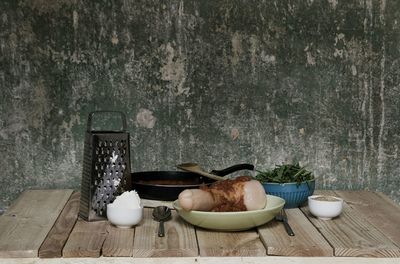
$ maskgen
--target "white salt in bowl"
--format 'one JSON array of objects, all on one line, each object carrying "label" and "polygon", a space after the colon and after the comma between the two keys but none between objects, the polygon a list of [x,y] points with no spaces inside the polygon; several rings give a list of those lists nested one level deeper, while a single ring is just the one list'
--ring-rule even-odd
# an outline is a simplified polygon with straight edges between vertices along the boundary
[{"label": "white salt in bowl", "polygon": [[338,197],[332,196],[317,195],[313,195],[308,197],[308,206],[311,213],[312,214],[322,220],[329,220],[340,215],[342,211],[343,207],[343,199]]},{"label": "white salt in bowl", "polygon": [[120,228],[129,228],[138,224],[139,224],[143,217],[143,206],[140,206],[140,208],[131,208],[116,206],[112,204],[108,204],[107,207],[107,217],[110,222],[114,225]]}]

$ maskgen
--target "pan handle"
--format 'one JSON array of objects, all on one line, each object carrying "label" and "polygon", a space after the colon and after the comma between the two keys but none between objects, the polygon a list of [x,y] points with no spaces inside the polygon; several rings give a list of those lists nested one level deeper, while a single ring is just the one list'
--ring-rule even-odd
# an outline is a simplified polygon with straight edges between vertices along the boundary
[{"label": "pan handle", "polygon": [[254,165],[250,164],[239,164],[220,170],[212,170],[211,173],[220,176],[224,176],[232,173],[237,171],[244,170],[254,170]]}]

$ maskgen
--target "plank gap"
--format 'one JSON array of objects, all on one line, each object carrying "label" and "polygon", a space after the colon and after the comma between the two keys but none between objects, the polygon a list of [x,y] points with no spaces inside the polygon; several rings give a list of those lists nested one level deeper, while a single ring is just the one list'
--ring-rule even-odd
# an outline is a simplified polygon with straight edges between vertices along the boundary
[{"label": "plank gap", "polygon": [[42,244],[39,249],[39,258],[53,258],[62,256],[62,250],[65,245],[70,234],[76,223],[78,216],[80,196],[80,192],[73,192],[70,197],[50,231]]}]

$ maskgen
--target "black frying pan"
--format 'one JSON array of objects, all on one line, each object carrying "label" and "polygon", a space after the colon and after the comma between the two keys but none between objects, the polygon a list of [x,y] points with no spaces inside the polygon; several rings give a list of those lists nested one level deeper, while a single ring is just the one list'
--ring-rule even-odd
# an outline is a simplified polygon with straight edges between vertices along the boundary
[{"label": "black frying pan", "polygon": [[[180,192],[186,189],[198,188],[202,185],[208,185],[215,181],[215,180],[191,172],[177,171],[147,171],[143,172],[139,172],[131,173],[132,187],[138,193],[141,198],[155,200],[172,201],[177,199]],[[254,166],[250,164],[238,164],[222,170],[214,170],[210,172],[221,177],[240,170],[254,170]]]}]

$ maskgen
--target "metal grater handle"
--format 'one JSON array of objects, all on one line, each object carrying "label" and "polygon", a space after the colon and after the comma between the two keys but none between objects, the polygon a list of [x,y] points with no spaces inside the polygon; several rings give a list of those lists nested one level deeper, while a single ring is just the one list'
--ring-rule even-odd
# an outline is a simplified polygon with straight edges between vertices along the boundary
[{"label": "metal grater handle", "polygon": [[121,120],[123,129],[122,131],[127,131],[127,126],[126,117],[124,113],[119,111],[93,111],[92,113],[91,111],[88,117],[87,127],[87,131],[90,132],[92,131],[92,120],[94,115],[96,114],[109,113],[113,113],[118,114],[121,116]]}]

